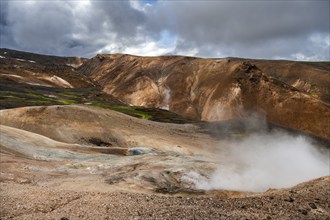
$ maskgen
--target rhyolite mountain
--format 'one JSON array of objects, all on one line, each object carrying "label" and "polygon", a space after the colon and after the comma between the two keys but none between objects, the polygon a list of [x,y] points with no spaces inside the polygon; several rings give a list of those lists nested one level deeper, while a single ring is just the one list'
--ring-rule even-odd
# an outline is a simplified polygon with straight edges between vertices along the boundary
[{"label": "rhyolite mountain", "polygon": [[144,57],[118,54],[114,55],[99,55],[85,62],[77,71],[96,82],[102,87],[103,91],[129,104],[138,106],[162,108],[196,120],[213,121],[236,119],[251,114],[258,113],[264,115],[268,122],[302,131],[326,138],[330,138],[329,120],[330,116],[329,93],[330,78],[329,62],[312,63],[304,62],[231,59],[204,59],[200,58],[176,56]]},{"label": "rhyolite mountain", "polygon": [[[268,122],[328,139],[330,138],[330,90],[330,62],[300,62],[280,60],[258,60],[234,58],[212,59],[178,56],[145,57],[117,54],[110,55],[100,54],[90,59],[71,57],[58,57],[34,54],[6,49],[0,49],[0,79],[3,83],[1,90],[6,91],[10,86],[17,88],[24,87],[25,91],[31,91],[45,87],[53,89],[68,89],[75,102],[62,101],[62,104],[87,104],[95,98],[102,97],[103,102],[115,100],[119,103],[136,106],[164,109],[193,120],[212,121],[222,121],[236,119],[257,113],[265,116]],[[15,93],[4,96],[1,100],[7,100]],[[75,97],[81,90],[83,95],[81,99]],[[49,99],[57,98],[52,94],[48,95]],[[93,96],[88,92],[93,91]],[[45,103],[50,100],[44,99]]]}]

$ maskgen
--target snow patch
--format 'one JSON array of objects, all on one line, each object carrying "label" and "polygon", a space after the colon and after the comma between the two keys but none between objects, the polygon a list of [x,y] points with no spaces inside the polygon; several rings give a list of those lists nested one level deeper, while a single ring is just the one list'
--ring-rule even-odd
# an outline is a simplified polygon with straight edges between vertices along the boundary
[{"label": "snow patch", "polygon": [[28,60],[16,58],[16,60],[23,62],[26,62]]},{"label": "snow patch", "polygon": [[16,58],[16,60],[23,62],[37,63],[35,62],[37,61],[29,60],[28,60]]},{"label": "snow patch", "polygon": [[53,76],[47,79],[48,80],[58,85],[61,85],[65,87],[72,88],[73,88],[73,87],[70,83],[63,79],[57,76],[53,75]]},{"label": "snow patch", "polygon": [[58,96],[50,94],[45,94],[45,96],[52,98],[58,98]]},{"label": "snow patch", "polygon": [[71,67],[76,68],[80,67],[83,63],[78,64],[70,63],[72,64],[68,63],[66,65]]},{"label": "snow patch", "polygon": [[1,58],[3,59],[7,57],[1,56],[0,57]]}]

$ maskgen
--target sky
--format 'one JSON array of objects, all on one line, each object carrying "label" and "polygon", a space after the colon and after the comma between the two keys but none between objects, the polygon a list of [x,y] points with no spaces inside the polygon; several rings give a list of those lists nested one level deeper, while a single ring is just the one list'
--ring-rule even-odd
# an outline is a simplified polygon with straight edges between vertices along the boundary
[{"label": "sky", "polygon": [[204,57],[238,57],[268,59],[282,59],[312,61],[319,60],[330,60],[330,0],[278,0],[233,0],[229,1],[221,0],[126,0],[37,0],[33,1],[23,0],[1,0],[0,21],[0,47],[53,55],[92,57],[99,53],[121,53],[147,56],[170,55],[180,55]]}]

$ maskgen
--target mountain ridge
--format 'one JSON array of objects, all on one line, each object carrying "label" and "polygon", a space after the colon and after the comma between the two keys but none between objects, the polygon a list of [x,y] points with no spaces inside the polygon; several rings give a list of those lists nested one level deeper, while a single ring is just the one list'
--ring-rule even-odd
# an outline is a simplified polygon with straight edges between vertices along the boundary
[{"label": "mountain ridge", "polygon": [[[270,74],[264,72],[251,62],[236,60],[215,60],[181,57],[139,57],[127,55],[99,55],[87,61],[77,71],[99,83],[105,93],[111,94],[129,104],[147,107],[166,108],[178,114],[197,120],[204,120],[208,121],[232,119],[242,117],[248,112],[263,112],[267,119],[276,124],[313,133],[321,133],[322,137],[330,138],[329,127],[323,117],[329,118],[329,104],[326,100],[327,94],[320,90],[318,95],[298,86],[295,87],[295,82],[281,80]],[[328,85],[328,80],[324,81],[322,77],[320,84]],[[323,125],[318,127],[315,123]],[[307,81],[304,74],[303,80]],[[321,75],[323,72],[315,74]]]},{"label": "mountain ridge", "polygon": [[75,57],[60,57],[29,53],[5,49],[0,49],[0,72],[0,78],[19,83],[19,87],[27,84],[53,87],[74,88],[93,88],[118,100],[129,105],[164,109],[194,120],[211,121],[237,119],[253,113],[262,114],[271,123],[309,133],[324,138],[330,138],[330,131],[327,121],[330,117],[329,109],[330,81],[328,66],[330,62],[307,62],[288,61],[243,59],[239,58],[231,59],[212,59],[182,56],[161,56],[147,57],[123,54],[99,54],[90,59],[84,58],[79,60]]}]

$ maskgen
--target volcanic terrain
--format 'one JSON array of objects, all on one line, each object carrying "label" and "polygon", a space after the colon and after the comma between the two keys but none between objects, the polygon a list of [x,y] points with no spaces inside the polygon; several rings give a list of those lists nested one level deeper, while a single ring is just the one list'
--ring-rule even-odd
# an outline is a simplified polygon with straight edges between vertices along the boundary
[{"label": "volcanic terrain", "polygon": [[49,56],[5,49],[0,49],[0,203],[0,219],[330,219],[329,157],[330,129],[330,62],[299,62],[280,60],[252,60],[236,58],[211,59],[177,56],[143,57],[119,54],[100,54],[92,58],[64,57]]}]

